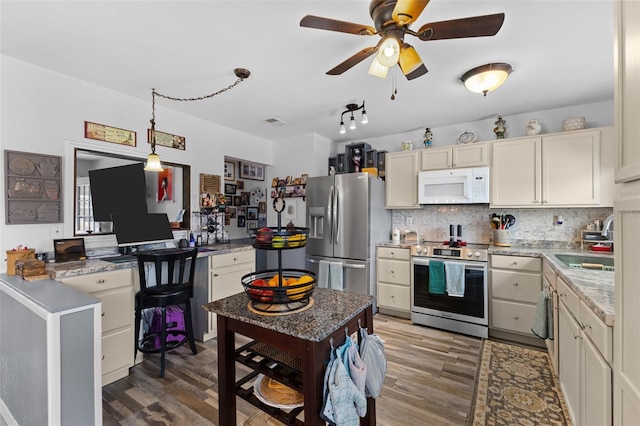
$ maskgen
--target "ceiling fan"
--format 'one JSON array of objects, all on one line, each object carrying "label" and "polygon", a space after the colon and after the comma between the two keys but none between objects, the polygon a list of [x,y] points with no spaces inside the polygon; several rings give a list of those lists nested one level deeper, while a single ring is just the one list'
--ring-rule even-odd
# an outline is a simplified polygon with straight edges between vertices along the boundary
[{"label": "ceiling fan", "polygon": [[504,20],[504,13],[449,20],[424,24],[417,32],[408,27],[417,19],[429,2],[429,0],[372,0],[369,9],[375,27],[310,15],[305,16],[300,22],[300,26],[366,36],[379,35],[381,39],[376,46],[363,49],[328,71],[327,75],[340,75],[365,59],[377,53],[369,69],[370,74],[385,78],[390,67],[397,63],[408,80],[417,78],[428,72],[416,50],[403,40],[406,33],[425,41],[473,37],[494,36],[500,29]]}]

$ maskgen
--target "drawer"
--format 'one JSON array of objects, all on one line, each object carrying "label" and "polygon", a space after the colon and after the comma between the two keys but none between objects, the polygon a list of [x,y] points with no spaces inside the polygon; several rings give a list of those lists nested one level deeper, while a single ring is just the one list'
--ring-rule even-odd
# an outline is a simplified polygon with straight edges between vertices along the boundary
[{"label": "drawer", "polygon": [[572,315],[579,321],[579,305],[580,303],[579,298],[575,292],[569,288],[568,284],[561,278],[557,276],[558,296],[560,302],[564,303],[569,310]]},{"label": "drawer", "polygon": [[583,329],[583,333],[587,335],[602,355],[605,360],[610,364],[612,363],[612,328],[608,326],[597,317],[595,313],[582,301],[580,301],[579,308],[579,323]]},{"label": "drawer", "polygon": [[210,268],[219,268],[232,266],[237,264],[250,263],[255,264],[255,250],[247,250],[227,254],[217,255],[210,256]]},{"label": "drawer", "polygon": [[378,287],[378,301],[377,299],[378,306],[386,307],[407,312],[410,312],[410,288],[406,287],[386,284],[379,284]]},{"label": "drawer", "polygon": [[133,323],[133,314],[134,310],[133,301],[134,297],[131,288],[127,288],[101,294],[95,295],[100,298],[102,302],[102,334],[107,333],[116,329],[126,327],[131,327]]},{"label": "drawer", "polygon": [[532,336],[536,336],[530,331],[535,321],[535,306],[527,305],[519,303],[496,300],[492,300],[491,303],[490,321],[491,327],[526,334]]},{"label": "drawer", "polygon": [[534,257],[515,256],[497,255],[491,255],[491,267],[494,268],[510,269],[523,271],[538,272],[542,272],[542,259]]},{"label": "drawer", "polygon": [[62,284],[68,285],[79,291],[89,294],[101,291],[124,287],[131,287],[133,282],[133,269],[123,269],[119,270],[82,275],[73,277],[63,278],[59,280]]},{"label": "drawer", "polygon": [[552,289],[556,289],[557,288],[556,283],[556,273],[551,267],[548,262],[544,261],[542,265],[542,274],[547,280]]},{"label": "drawer", "polygon": [[377,250],[377,256],[380,258],[384,258],[410,261],[410,249],[402,248],[378,247]]},{"label": "drawer", "polygon": [[124,367],[129,367],[133,366],[134,348],[134,343],[133,330],[130,328],[107,336],[102,338],[102,374],[105,375],[117,369]]},{"label": "drawer", "polygon": [[542,289],[541,276],[537,274],[499,270],[491,269],[491,297],[496,298],[507,299],[529,303],[536,303],[538,295]]},{"label": "drawer", "polygon": [[378,274],[377,278],[379,282],[391,283],[410,287],[410,263],[404,261],[400,261],[381,259],[378,262]]}]

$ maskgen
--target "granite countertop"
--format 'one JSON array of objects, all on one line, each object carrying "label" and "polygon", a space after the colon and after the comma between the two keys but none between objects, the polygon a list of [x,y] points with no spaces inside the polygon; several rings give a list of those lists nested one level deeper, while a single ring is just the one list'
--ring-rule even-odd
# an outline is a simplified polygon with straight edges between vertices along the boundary
[{"label": "granite countertop", "polygon": [[551,267],[567,284],[571,289],[575,291],[579,298],[584,301],[603,322],[609,326],[614,326],[615,313],[614,302],[614,272],[586,269],[576,269],[568,267],[556,259],[554,254],[565,253],[585,255],[607,258],[613,257],[613,253],[597,253],[592,251],[553,249],[549,249],[534,247],[501,247],[489,246],[489,254],[520,256],[540,257],[547,261]]},{"label": "granite countertop", "polygon": [[396,241],[388,240],[390,241],[382,241],[377,243],[376,246],[379,247],[405,248],[411,248],[411,246],[417,244],[417,242],[415,241],[408,241],[404,240]]},{"label": "granite countertop", "polygon": [[[137,267],[137,261],[133,260],[128,262],[115,263],[99,259],[91,259],[83,261],[77,261],[58,263],[47,263],[46,268],[47,272],[51,278],[56,279],[87,274],[103,272],[124,269],[129,269]],[[201,258],[243,251],[253,250],[252,246],[248,244],[228,243],[200,247],[198,258]]]},{"label": "granite countertop", "polygon": [[316,288],[312,294],[313,304],[310,308],[293,314],[274,316],[262,315],[251,312],[248,308],[249,298],[244,292],[203,305],[204,309],[220,315],[309,341],[319,342],[344,325],[357,314],[373,304],[373,296],[353,293],[324,288]]}]

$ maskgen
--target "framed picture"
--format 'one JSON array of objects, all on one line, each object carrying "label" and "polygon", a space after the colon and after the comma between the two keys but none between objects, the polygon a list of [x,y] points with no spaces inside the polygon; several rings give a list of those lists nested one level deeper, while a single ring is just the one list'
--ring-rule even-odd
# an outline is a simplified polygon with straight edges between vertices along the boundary
[{"label": "framed picture", "polygon": [[244,190],[245,188],[244,181],[239,180],[236,182],[237,190]]},{"label": "framed picture", "polygon": [[235,163],[226,161],[224,163],[224,179],[227,180],[231,181],[235,180]]},{"label": "framed picture", "polygon": [[237,208],[235,207],[227,207],[227,216],[230,218],[236,218],[237,210]]},{"label": "framed picture", "polygon": [[259,213],[263,214],[266,213],[266,202],[262,202],[262,201],[258,203],[258,209]]},{"label": "framed picture", "polygon": [[244,205],[246,206],[250,205],[250,192],[246,191],[244,191],[240,193],[240,205]]},{"label": "framed picture", "polygon": [[244,215],[238,215],[237,218],[237,226],[241,228],[246,226],[246,219]]},{"label": "framed picture", "polygon": [[246,217],[246,206],[239,206],[238,209],[238,215],[245,215]]},{"label": "framed picture", "polygon": [[240,162],[240,178],[253,180],[257,180],[264,181],[265,177],[264,170],[265,172],[265,166],[259,164],[251,163],[244,163]]},{"label": "framed picture", "polygon": [[173,186],[172,169],[169,167],[165,167],[163,171],[158,173],[158,183],[157,200],[158,202],[169,201],[173,200]]},{"label": "framed picture", "polygon": [[241,204],[241,197],[239,196],[233,196],[233,205],[236,206],[240,206]]},{"label": "framed picture", "polygon": [[258,218],[258,207],[247,207],[247,220],[257,220]]},{"label": "framed picture", "polygon": [[266,227],[267,223],[267,221],[266,217],[259,217],[258,222],[258,226],[259,228],[263,227]]},{"label": "framed picture", "polygon": [[256,220],[247,220],[246,225],[247,223],[247,228],[248,232],[253,231],[251,230],[256,230],[258,225],[258,221]]},{"label": "framed picture", "polygon": [[224,218],[224,225],[226,226],[230,226],[231,222],[231,219],[229,215],[225,215]]},{"label": "framed picture", "polygon": [[278,185],[279,178],[278,177],[274,177],[272,180],[271,188],[272,187],[277,187]]},{"label": "framed picture", "polygon": [[236,192],[236,186],[235,184],[225,183],[225,192],[224,190],[225,195],[233,196]]}]

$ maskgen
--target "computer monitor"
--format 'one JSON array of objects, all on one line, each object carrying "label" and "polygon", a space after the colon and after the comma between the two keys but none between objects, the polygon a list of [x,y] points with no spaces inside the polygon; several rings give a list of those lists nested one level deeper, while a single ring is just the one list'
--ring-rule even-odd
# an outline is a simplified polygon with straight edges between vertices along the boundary
[{"label": "computer monitor", "polygon": [[135,163],[127,165],[93,170],[89,171],[90,186],[94,218],[95,222],[110,222],[112,213],[128,213],[147,214],[146,183],[143,163]]},{"label": "computer monitor", "polygon": [[113,213],[110,218],[113,223],[117,242],[119,247],[156,243],[164,241],[173,241],[174,238],[168,218],[166,213],[154,213],[150,214],[130,213]]}]

